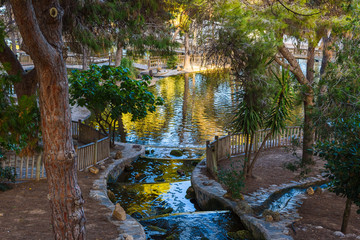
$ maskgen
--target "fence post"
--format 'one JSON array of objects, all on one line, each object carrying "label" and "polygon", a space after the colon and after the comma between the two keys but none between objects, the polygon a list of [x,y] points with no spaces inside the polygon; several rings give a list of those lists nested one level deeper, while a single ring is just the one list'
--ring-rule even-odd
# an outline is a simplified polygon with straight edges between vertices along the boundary
[{"label": "fence post", "polygon": [[94,156],[94,165],[98,164],[97,163],[97,159],[98,145],[98,141],[95,141]]},{"label": "fence post", "polygon": [[38,159],[37,157],[36,172],[36,181],[39,181],[40,179],[40,174],[41,162],[42,154],[39,154]]}]

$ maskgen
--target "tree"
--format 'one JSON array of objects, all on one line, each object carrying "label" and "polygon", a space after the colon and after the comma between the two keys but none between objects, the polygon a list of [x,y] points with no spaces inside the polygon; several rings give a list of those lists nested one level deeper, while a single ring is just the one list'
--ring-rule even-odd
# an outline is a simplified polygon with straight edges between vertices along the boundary
[{"label": "tree", "polygon": [[360,115],[358,114],[346,119],[341,119],[331,124],[332,136],[333,140],[321,142],[317,144],[316,149],[320,157],[323,157],[327,162],[325,165],[330,181],[329,189],[337,195],[346,198],[346,205],[343,216],[341,231],[346,234],[352,203],[354,203],[359,207],[358,214],[360,214],[360,150]]},{"label": "tree", "polygon": [[148,91],[149,77],[144,75],[142,80],[134,80],[130,78],[130,73],[128,69],[121,66],[117,67],[91,65],[89,70],[85,71],[74,70],[69,80],[71,85],[70,91],[71,99],[71,103],[86,107],[94,114],[96,125],[98,125],[103,133],[112,136],[112,144],[115,140],[114,134],[118,124],[119,118],[126,113],[132,113],[132,120],[140,119],[146,116],[148,112],[155,112],[155,106],[162,103],[162,99],[154,97],[152,93]]},{"label": "tree", "polygon": [[34,70],[26,73],[9,48],[4,43],[0,56],[0,62],[9,64],[8,73],[15,75],[19,74],[21,80],[15,88],[18,95],[27,94],[31,95],[39,83],[39,101],[41,117],[41,124],[44,147],[44,157],[49,189],[48,197],[50,202],[52,217],[52,223],[55,239],[85,239],[85,217],[83,209],[83,200],[80,188],[77,182],[76,161],[76,156],[72,140],[70,110],[69,105],[67,72],[63,56],[63,48],[62,31],[64,11],[58,0],[21,1],[17,0],[10,0],[17,25],[27,50],[34,62]]},{"label": "tree", "polygon": [[[304,122],[303,126],[304,132],[303,145],[302,164],[306,165],[314,163],[311,149],[314,142],[314,126],[312,117],[315,102],[314,93],[316,84],[314,67],[315,57],[315,50],[321,38],[325,36],[334,28],[338,28],[348,22],[347,13],[352,2],[344,1],[328,1],[324,4],[317,1],[285,1],[281,0],[263,1],[244,1],[237,2],[228,1],[218,7],[221,14],[219,22],[221,27],[226,28],[237,27],[236,23],[240,21],[245,22],[249,28],[253,30],[251,34],[258,36],[267,35],[275,37],[277,53],[274,57],[276,62],[282,67],[290,70],[301,87],[304,109]],[[300,66],[293,53],[290,52],[283,43],[284,38],[292,38],[296,44],[307,43],[307,64],[306,73],[302,72]]]}]

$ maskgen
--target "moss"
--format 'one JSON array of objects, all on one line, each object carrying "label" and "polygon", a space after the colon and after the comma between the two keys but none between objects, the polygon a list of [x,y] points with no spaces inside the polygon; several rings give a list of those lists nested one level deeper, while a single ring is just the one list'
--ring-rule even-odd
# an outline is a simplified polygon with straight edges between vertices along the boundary
[{"label": "moss", "polygon": [[236,232],[229,232],[228,235],[231,239],[238,240],[243,240],[248,239],[246,240],[254,239],[250,231],[246,230],[240,230]]},{"label": "moss", "polygon": [[181,150],[179,150],[173,149],[175,150],[171,150],[170,155],[177,156],[175,157],[179,157],[183,156],[183,154]]}]

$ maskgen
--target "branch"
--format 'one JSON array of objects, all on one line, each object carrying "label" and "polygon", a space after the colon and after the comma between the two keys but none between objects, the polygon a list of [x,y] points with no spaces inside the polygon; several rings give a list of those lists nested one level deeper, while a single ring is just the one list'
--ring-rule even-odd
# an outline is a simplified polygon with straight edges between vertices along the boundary
[{"label": "branch", "polygon": [[48,42],[45,38],[39,26],[38,20],[37,20],[34,8],[31,0],[11,0],[11,3],[17,24],[20,32],[23,37],[24,44],[29,48],[29,53],[34,61],[34,63],[46,63],[46,61],[55,57],[54,49]]},{"label": "branch", "polygon": [[292,67],[288,69],[293,73],[300,84],[309,86],[311,87],[310,83],[309,82],[302,71],[300,66],[293,54],[283,45],[281,46],[279,46],[278,49],[281,54],[288,62],[290,67]]},{"label": "branch", "polygon": [[303,14],[296,12],[289,8],[283,3],[279,0],[276,1],[278,2],[288,11],[296,15],[303,16],[308,17],[306,16],[311,16],[316,15],[321,13],[320,11],[316,13],[308,14]]}]

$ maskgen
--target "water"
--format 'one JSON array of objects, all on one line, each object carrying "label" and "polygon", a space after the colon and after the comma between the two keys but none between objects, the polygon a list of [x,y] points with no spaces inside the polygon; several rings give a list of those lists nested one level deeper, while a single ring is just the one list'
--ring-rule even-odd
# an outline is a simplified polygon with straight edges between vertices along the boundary
[{"label": "water", "polygon": [[230,231],[235,231],[243,229],[239,218],[228,211],[220,211],[202,212],[197,205],[195,200],[186,197],[186,191],[191,185],[190,179],[191,173],[198,161],[180,160],[182,159],[170,160],[160,160],[156,161],[141,158],[132,163],[133,169],[126,171],[121,175],[116,183],[108,184],[108,188],[113,191],[119,202],[127,213],[138,219],[145,228],[148,239],[179,239],[185,240],[190,239],[224,239],[229,239],[226,234]]},{"label": "water", "polygon": [[127,142],[137,143],[147,145],[173,147],[204,147],[206,140],[211,140],[216,135],[227,135],[225,127],[235,100],[233,93],[237,91],[236,86],[230,79],[228,74],[217,75],[215,74],[202,74],[196,73],[164,78],[158,81],[155,86],[150,89],[155,95],[163,98],[166,103],[162,106],[158,106],[155,113],[151,113],[144,119],[132,122],[129,114],[123,115],[123,119]]}]

